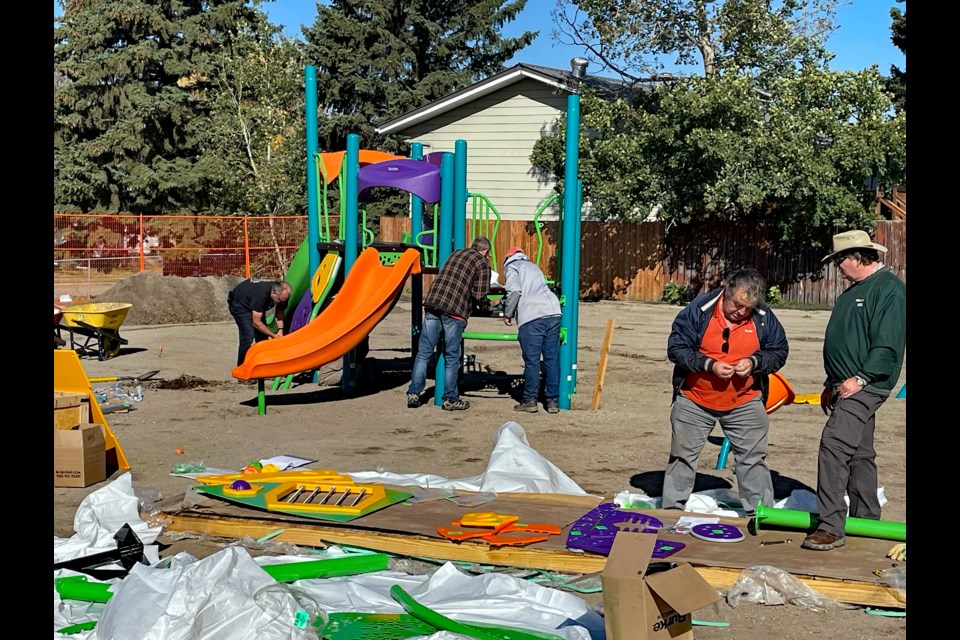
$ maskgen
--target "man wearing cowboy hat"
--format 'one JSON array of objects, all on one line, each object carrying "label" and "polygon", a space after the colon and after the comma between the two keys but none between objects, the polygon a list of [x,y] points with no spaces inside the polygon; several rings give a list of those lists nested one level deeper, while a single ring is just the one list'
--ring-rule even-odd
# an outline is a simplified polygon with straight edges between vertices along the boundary
[{"label": "man wearing cowboy hat", "polygon": [[849,517],[879,520],[881,515],[874,438],[876,412],[889,396],[900,374],[905,347],[906,311],[905,284],[881,261],[888,248],[871,241],[866,231],[854,230],[833,235],[832,252],[821,261],[832,262],[850,285],[836,300],[825,331],[823,354],[826,378],[820,406],[828,417],[819,444],[817,490],[819,528],[805,538],[801,546],[806,549],[824,551],[845,545],[845,527],[848,508],[843,496],[849,498]]}]

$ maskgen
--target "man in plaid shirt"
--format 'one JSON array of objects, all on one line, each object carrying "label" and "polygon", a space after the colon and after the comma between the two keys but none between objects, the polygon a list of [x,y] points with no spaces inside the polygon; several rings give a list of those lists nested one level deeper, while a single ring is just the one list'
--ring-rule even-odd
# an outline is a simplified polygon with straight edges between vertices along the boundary
[{"label": "man in plaid shirt", "polygon": [[421,405],[420,395],[425,387],[428,363],[440,338],[442,331],[444,339],[445,374],[442,409],[450,411],[469,409],[469,402],[459,397],[458,376],[460,367],[462,335],[474,305],[482,302],[490,291],[491,271],[489,264],[490,241],[482,236],[477,236],[469,247],[452,252],[440,270],[423,303],[424,315],[418,350],[412,369],[412,379],[407,391],[407,407],[416,409]]}]

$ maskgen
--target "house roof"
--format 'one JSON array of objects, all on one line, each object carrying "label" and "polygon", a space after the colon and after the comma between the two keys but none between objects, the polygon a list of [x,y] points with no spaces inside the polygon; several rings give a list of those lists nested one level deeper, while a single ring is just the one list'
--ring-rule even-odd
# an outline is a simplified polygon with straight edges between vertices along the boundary
[{"label": "house roof", "polygon": [[598,76],[587,75],[577,79],[571,71],[536,65],[520,63],[501,72],[399,116],[382,124],[376,128],[377,133],[384,134],[394,133],[426,120],[437,116],[524,79],[531,79],[563,91],[575,92],[582,86],[604,94],[619,94],[629,89],[624,81]]}]

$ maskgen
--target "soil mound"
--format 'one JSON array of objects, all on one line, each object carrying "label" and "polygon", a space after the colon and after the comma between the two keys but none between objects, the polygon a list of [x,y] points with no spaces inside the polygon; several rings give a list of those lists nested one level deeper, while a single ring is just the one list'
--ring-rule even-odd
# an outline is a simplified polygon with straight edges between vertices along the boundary
[{"label": "soil mound", "polygon": [[125,302],[133,305],[123,323],[133,325],[190,324],[195,323],[228,321],[232,319],[227,308],[227,295],[243,278],[236,276],[216,276],[194,277],[164,276],[153,272],[144,271],[121,281],[96,298],[96,302]]}]

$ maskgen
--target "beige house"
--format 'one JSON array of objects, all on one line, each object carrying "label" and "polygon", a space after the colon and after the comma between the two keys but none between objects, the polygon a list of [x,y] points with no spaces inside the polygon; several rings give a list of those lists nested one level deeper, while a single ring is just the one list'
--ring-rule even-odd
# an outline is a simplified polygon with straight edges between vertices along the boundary
[{"label": "beige house", "polygon": [[[382,124],[376,131],[382,134],[401,135],[409,142],[421,142],[424,146],[424,154],[441,151],[453,152],[457,140],[465,140],[467,145],[467,188],[470,193],[486,196],[504,220],[532,220],[535,214],[555,193],[553,177],[531,166],[530,157],[534,144],[543,134],[556,131],[559,118],[565,114],[568,95],[582,85],[606,91],[620,91],[624,85],[617,80],[585,75],[585,61],[574,58],[571,71],[526,64],[518,64],[490,77]],[[555,200],[553,205],[543,213],[543,220],[557,219],[559,203]]]}]

